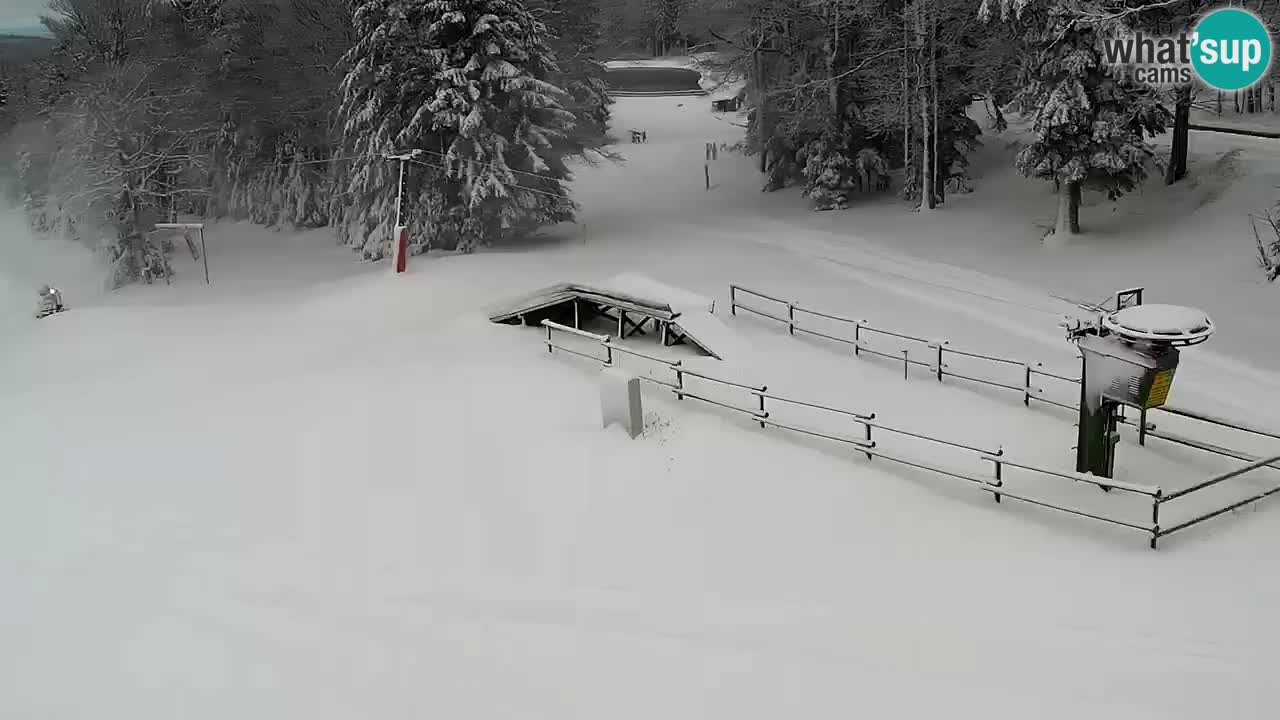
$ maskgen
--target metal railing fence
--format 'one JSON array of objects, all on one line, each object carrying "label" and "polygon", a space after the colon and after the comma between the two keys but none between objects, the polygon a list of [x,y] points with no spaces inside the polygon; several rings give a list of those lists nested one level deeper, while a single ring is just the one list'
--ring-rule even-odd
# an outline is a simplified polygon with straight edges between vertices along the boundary
[{"label": "metal railing fence", "polygon": [[[1029,406],[1033,400],[1072,410],[1078,407],[1043,397],[1043,390],[1032,385],[1035,378],[1047,378],[1079,387],[1081,379],[1044,371],[1043,365],[953,348],[946,341],[934,340],[873,326],[865,321],[808,308],[797,303],[731,283],[730,288],[730,310],[734,316],[740,309],[787,325],[790,335],[798,333],[820,337],[853,346],[855,356],[865,353],[897,361],[897,356],[868,346],[863,334],[877,334],[924,346],[929,357],[929,362],[910,359],[910,348],[901,350],[905,378],[912,366],[926,367],[940,383],[946,376],[1019,392],[1023,395],[1025,405]],[[1247,462],[1246,466],[1226,472],[1168,495],[1152,485],[1152,522],[1148,530],[1151,534],[1151,547],[1155,548],[1159,539],[1280,492],[1280,485],[1210,510],[1165,528],[1160,527],[1161,506],[1261,468],[1280,470],[1280,457],[1261,458],[1239,451],[1157,430],[1147,419],[1147,410],[1136,419],[1121,417],[1121,423],[1137,428],[1140,445],[1150,437]],[[946,360],[948,354],[1023,369],[1021,386],[951,371]],[[1166,405],[1154,409],[1168,414],[1223,427],[1239,432],[1279,440],[1280,433],[1239,422],[1175,406]],[[853,326],[853,338],[829,334],[798,324],[797,315],[822,318]],[[786,308],[786,317],[739,301],[739,294],[782,305]],[[1118,484],[1108,481],[1101,487],[1118,488]],[[1074,479],[1094,477],[1072,474]]]},{"label": "metal railing fence", "polygon": [[[1080,380],[1045,370],[1042,365],[954,348],[946,340],[934,340],[875,326],[866,321],[838,315],[806,307],[794,301],[789,301],[735,284],[730,286],[730,311],[734,316],[741,310],[786,324],[791,335],[799,333],[852,345],[855,357],[864,353],[903,363],[904,378],[908,376],[910,367],[923,367],[940,382],[945,376],[1018,392],[1023,396],[1024,406],[1036,401],[1072,410],[1077,407],[1045,396],[1044,389],[1033,384],[1037,378],[1069,383],[1078,388]],[[1020,368],[1020,384],[975,376],[955,371],[947,361],[947,356],[957,356],[1006,367]],[[837,335],[801,325],[798,316],[818,317],[851,327],[852,337]],[[870,346],[867,335],[890,337],[916,345],[914,359],[911,346],[904,348],[895,355]],[[786,318],[757,306],[745,304],[738,299],[740,294],[779,304],[786,308]]]},{"label": "metal railing fence", "polygon": [[[1152,548],[1162,534],[1158,526],[1160,488],[1075,473],[1061,472],[1006,459],[1003,447],[992,450],[918,432],[879,421],[874,412],[859,412],[769,392],[767,384],[757,386],[722,378],[685,367],[682,362],[663,359],[616,344],[610,336],[591,333],[543,319],[546,336],[543,342],[549,352],[561,351],[598,362],[604,367],[614,367],[617,352],[647,360],[670,372],[675,380],[671,382],[645,375],[638,376],[641,380],[663,387],[680,399],[693,399],[744,415],[762,428],[771,427],[848,445],[868,459],[879,458],[949,478],[966,481],[974,488],[991,495],[998,504],[1005,497],[1032,505],[1144,533],[1150,536]],[[1006,470],[1010,468],[1048,478],[1091,484],[1102,488],[1150,498],[1152,523],[1148,523],[1100,514],[1006,487]],[[879,446],[874,432],[907,437],[964,452],[992,467],[992,476],[983,477],[897,452],[889,452]],[[856,437],[821,431],[776,419],[770,413],[771,405],[794,405],[849,419],[862,428],[862,436]],[[754,400],[749,407],[709,397],[687,383],[689,377],[742,392]],[[557,343],[556,332],[591,340],[599,354]]]}]

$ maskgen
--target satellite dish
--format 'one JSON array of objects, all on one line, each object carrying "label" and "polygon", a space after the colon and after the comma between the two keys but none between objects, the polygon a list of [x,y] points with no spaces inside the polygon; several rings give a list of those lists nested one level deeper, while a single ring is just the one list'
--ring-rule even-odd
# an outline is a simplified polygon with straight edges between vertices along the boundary
[{"label": "satellite dish", "polygon": [[1204,342],[1214,333],[1214,324],[1202,310],[1182,306],[1155,304],[1144,304],[1124,308],[1104,316],[1102,320],[1103,327],[1128,341],[1175,346],[1190,346]]}]

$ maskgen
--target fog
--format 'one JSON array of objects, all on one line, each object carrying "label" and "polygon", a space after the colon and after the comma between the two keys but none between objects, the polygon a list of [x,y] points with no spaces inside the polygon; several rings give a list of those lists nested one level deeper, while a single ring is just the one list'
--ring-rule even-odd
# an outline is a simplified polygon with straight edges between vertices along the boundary
[{"label": "fog", "polygon": [[0,209],[0,337],[9,336],[32,324],[37,291],[43,283],[48,283],[62,290],[65,302],[71,307],[82,306],[103,294],[106,275],[104,267],[91,250],[81,244],[33,233],[20,209],[5,207]]}]

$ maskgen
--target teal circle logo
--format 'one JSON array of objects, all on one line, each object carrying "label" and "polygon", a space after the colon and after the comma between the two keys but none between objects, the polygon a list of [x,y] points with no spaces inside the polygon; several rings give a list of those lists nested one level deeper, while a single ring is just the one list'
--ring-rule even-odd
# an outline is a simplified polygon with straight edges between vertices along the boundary
[{"label": "teal circle logo", "polygon": [[1225,91],[1246,89],[1259,82],[1269,69],[1272,57],[1273,45],[1271,35],[1260,19],[1251,12],[1238,8],[1223,8],[1207,13],[1196,26],[1192,40],[1192,63],[1199,77],[1210,87]]}]

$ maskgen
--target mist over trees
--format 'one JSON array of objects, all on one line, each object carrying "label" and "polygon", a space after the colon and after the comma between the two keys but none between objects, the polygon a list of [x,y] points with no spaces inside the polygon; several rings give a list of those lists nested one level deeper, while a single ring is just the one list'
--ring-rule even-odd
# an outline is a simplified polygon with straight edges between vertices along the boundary
[{"label": "mist over trees", "polygon": [[[965,0],[741,0],[745,27],[730,41],[747,76],[752,103],[747,140],[766,176],[764,190],[800,184],[817,209],[845,208],[855,194],[878,191],[890,172],[898,180],[895,190],[925,211],[945,203],[948,194],[971,189],[967,157],[982,141],[976,106],[985,105],[991,129],[1005,130],[1012,111],[1030,126],[1031,139],[1014,161],[1022,175],[1054,183],[1061,196],[1056,238],[1080,232],[1081,192],[1094,189],[1112,199],[1133,191],[1154,173],[1172,184],[1187,175],[1187,140],[1192,106],[1206,107],[1210,94],[1193,86],[1153,87],[1134,82],[1127,70],[1105,64],[1101,46],[1104,38],[1135,33],[1170,34],[1188,29],[1211,6],[1202,0],[991,0],[979,3]],[[1267,93],[1275,97],[1275,67],[1270,78],[1250,91],[1234,94],[1238,112],[1263,112]],[[1274,27],[1280,8],[1274,0],[1244,3]],[[1172,151],[1167,157],[1151,148],[1150,139],[1172,129]]]},{"label": "mist over trees", "polygon": [[[1088,189],[1117,197],[1156,177],[1174,183],[1187,175],[1187,135],[1192,107],[1275,113],[1275,75],[1253,91],[1223,95],[1191,86],[1156,88],[1136,84],[1102,61],[1100,38],[1123,32],[1171,33],[1188,27],[1210,5],[1201,0],[672,0],[51,0],[45,21],[53,46],[0,58],[0,177],[8,200],[23,209],[33,229],[98,247],[112,262],[118,284],[139,277],[154,223],[180,216],[241,219],[282,228],[330,227],[365,258],[385,257],[394,221],[399,165],[386,156],[413,148],[422,151],[406,168],[404,213],[416,250],[475,248],[573,218],[569,162],[605,145],[610,111],[603,59],[714,50],[717,68],[745,84],[745,147],[758,160],[763,190],[799,185],[816,210],[845,209],[875,193],[894,193],[927,212],[975,186],[967,161],[987,130],[1004,130],[1015,116],[1029,138],[1014,162],[1019,173],[1055,185],[1061,197],[1056,236],[1080,232],[1081,194]],[[1245,2],[1275,27],[1280,0]],[[1155,152],[1148,142],[1171,131],[1172,152]]]},{"label": "mist over trees", "polygon": [[[34,229],[99,247],[114,262],[118,283],[138,277],[152,224],[180,215],[243,219],[279,227],[337,226],[343,239],[370,257],[381,257],[384,238],[375,238],[394,217],[379,215],[396,189],[387,179],[395,168],[383,155],[416,146],[443,153],[412,173],[419,191],[412,215],[432,232],[415,233],[420,247],[469,247],[571,217],[572,204],[559,181],[568,175],[563,159],[602,141],[609,114],[602,67],[595,62],[595,13],[587,0],[386,3],[340,0],[52,0],[45,21],[55,43],[49,56],[23,65],[20,78],[0,72],[0,130],[7,131],[2,150],[14,160],[5,179],[10,201],[24,208]],[[437,26],[447,16],[451,30]]]}]

